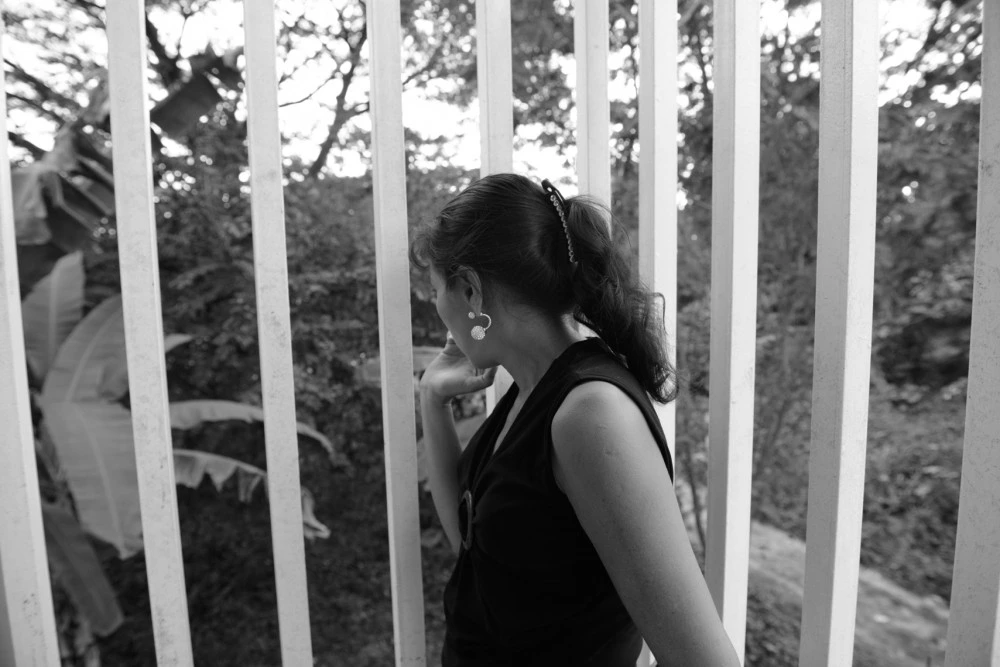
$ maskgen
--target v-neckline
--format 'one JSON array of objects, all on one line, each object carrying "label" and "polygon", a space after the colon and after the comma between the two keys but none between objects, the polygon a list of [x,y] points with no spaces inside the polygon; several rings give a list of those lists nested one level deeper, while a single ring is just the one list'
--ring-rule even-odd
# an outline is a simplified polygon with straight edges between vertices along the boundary
[{"label": "v-neckline", "polygon": [[569,356],[570,351],[589,342],[601,339],[593,338],[584,338],[569,345],[554,359],[535,385],[526,396],[517,413],[511,418],[511,412],[520,394],[520,388],[515,381],[503,398],[512,397],[503,414],[503,418],[499,425],[499,429],[486,456],[486,464],[507,447],[507,443],[521,416],[537,394],[539,389],[557,367],[563,364]]},{"label": "v-neckline", "polygon": [[[524,401],[521,405],[516,414],[511,417],[511,413],[520,395],[520,391],[518,385],[514,382],[508,391],[508,395],[514,392],[511,399],[503,414],[503,418],[499,425],[500,429],[493,440],[488,459],[495,457],[502,447],[516,424],[518,418],[523,411],[534,391],[534,389],[526,396]],[[541,381],[535,387],[536,390]]]}]

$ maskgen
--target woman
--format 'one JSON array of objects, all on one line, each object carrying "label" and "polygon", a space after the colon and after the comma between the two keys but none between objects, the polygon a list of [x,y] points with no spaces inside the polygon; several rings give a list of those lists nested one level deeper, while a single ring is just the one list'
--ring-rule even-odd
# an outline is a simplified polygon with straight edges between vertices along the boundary
[{"label": "woman", "polygon": [[[674,397],[674,374],[664,350],[662,322],[654,297],[640,285],[610,238],[607,210],[587,198],[564,199],[546,180],[541,186],[518,175],[502,174],[481,178],[447,204],[433,224],[419,232],[410,251],[413,261],[429,270],[439,316],[450,331],[445,347],[421,379],[421,407],[432,495],[445,532],[459,556],[444,595],[447,627],[442,659],[444,667],[511,665],[633,667],[645,637],[660,665],[735,667],[739,662],[720,621],[691,548],[671,484],[672,467],[665,440],[649,398],[665,403]],[[489,387],[500,364],[515,382],[461,453],[449,405],[456,396]],[[578,321],[598,335],[586,338]]]}]

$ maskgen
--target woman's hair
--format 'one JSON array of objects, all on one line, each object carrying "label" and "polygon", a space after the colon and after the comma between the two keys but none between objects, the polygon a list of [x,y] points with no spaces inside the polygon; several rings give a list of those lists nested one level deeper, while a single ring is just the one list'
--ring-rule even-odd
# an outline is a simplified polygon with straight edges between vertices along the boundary
[{"label": "woman's hair", "polygon": [[[607,207],[586,196],[573,197],[562,202],[567,227],[565,231],[557,208],[540,184],[516,174],[493,174],[474,182],[446,205],[433,222],[418,231],[409,250],[412,262],[424,268],[432,265],[450,286],[464,268],[476,271],[488,299],[498,286],[522,302],[548,312],[572,312],[575,319],[597,333],[614,352],[623,358],[632,373],[653,399],[664,404],[676,396],[676,377],[665,347],[662,309],[656,296],[640,283],[629,262],[615,244],[608,224],[613,220]],[[570,262],[570,240],[576,262]]]}]

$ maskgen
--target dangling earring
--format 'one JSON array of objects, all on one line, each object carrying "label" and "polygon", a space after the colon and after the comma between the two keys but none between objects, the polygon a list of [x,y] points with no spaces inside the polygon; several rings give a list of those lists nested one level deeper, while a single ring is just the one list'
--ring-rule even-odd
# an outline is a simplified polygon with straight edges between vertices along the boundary
[{"label": "dangling earring", "polygon": [[[471,334],[472,338],[478,341],[483,340],[486,335],[486,330],[489,329],[492,324],[492,320],[490,316],[484,312],[480,314],[488,320],[485,328],[479,325],[474,326],[471,330]],[[474,312],[470,311],[468,314],[469,319],[473,319],[476,317]]]}]

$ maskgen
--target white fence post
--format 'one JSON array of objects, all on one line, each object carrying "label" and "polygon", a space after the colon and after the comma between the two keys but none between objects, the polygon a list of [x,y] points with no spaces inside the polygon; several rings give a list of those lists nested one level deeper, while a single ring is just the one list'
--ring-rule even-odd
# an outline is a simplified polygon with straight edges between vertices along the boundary
[{"label": "white fence post", "polygon": [[[5,84],[0,81],[0,412],[3,422],[0,474],[0,664],[30,667],[56,666],[60,663],[41,512],[27,374],[20,298],[12,188],[10,175]],[[0,52],[3,48],[4,26],[0,18]]]},{"label": "white fence post", "polygon": [[809,471],[806,568],[799,664],[803,667],[850,666],[853,654],[866,452],[873,295],[877,174],[879,33],[878,3],[867,0],[823,0],[822,13],[819,189],[812,425]]},{"label": "white fence post", "polygon": [[367,3],[368,33],[371,44],[371,109],[376,261],[385,455],[396,666],[425,665],[424,615],[418,507],[416,450],[406,194],[406,172],[403,130],[401,76],[401,33],[399,0],[381,0]]},{"label": "white fence post", "polygon": [[513,99],[511,13],[510,0],[476,0],[477,71],[480,118],[481,176],[496,173],[510,172],[513,167]]},{"label": "white fence post", "polygon": [[706,554],[706,579],[726,629],[742,661],[744,651],[749,551],[756,333],[760,92],[759,0],[716,0],[714,8],[714,100],[712,237],[708,518]]},{"label": "white fence post", "polygon": [[[477,72],[480,116],[481,176],[496,173],[512,172],[513,168],[513,104],[511,12],[510,0],[476,0]],[[487,410],[492,411],[498,398],[503,396],[512,384],[511,376],[501,366],[491,387],[486,390]]]},{"label": "white fence post", "polygon": [[153,206],[153,183],[147,87],[147,57],[144,3],[140,0],[109,0],[107,7],[107,28],[109,55],[109,81],[118,240],[129,387],[146,566],[155,643],[159,666],[185,666],[193,664],[183,566],[170,428],[161,312],[156,230]]},{"label": "white fence post", "polygon": [[[678,131],[677,104],[678,82],[677,66],[678,44],[677,0],[639,0],[639,122],[640,146],[639,169],[639,272],[642,279],[649,287],[664,296],[664,322],[667,335],[671,362],[676,364],[677,306],[677,247]],[[664,406],[656,406],[672,457],[675,449],[675,402]]]},{"label": "white fence post", "polygon": [[[678,176],[677,62],[678,46],[677,0],[638,0],[639,37],[639,66],[638,113],[640,146],[639,169],[639,233],[638,256],[640,277],[646,285],[663,296],[664,320],[671,363],[676,364],[677,308],[677,198]],[[675,452],[676,402],[665,405],[654,404],[676,469]],[[653,656],[645,643],[636,667],[648,667]]]},{"label": "white fence post", "polygon": [[973,306],[965,431],[957,539],[946,655],[946,667],[962,667],[969,665],[1000,666],[1000,412],[998,402],[1000,395],[1000,224],[1000,39],[1000,6],[994,1],[986,0],[983,5],[982,105],[980,115],[980,161]]},{"label": "white fence post", "polygon": [[610,108],[608,88],[609,80],[608,58],[609,48],[609,0],[574,0],[574,49],[576,60],[577,153],[576,162],[579,192],[595,197],[611,205],[610,154]]},{"label": "white fence post", "polygon": [[297,425],[295,405],[286,245],[281,140],[278,122],[275,9],[273,0],[244,0],[244,11],[251,205],[256,297],[269,501],[282,663],[287,667],[313,665],[302,518]]}]

